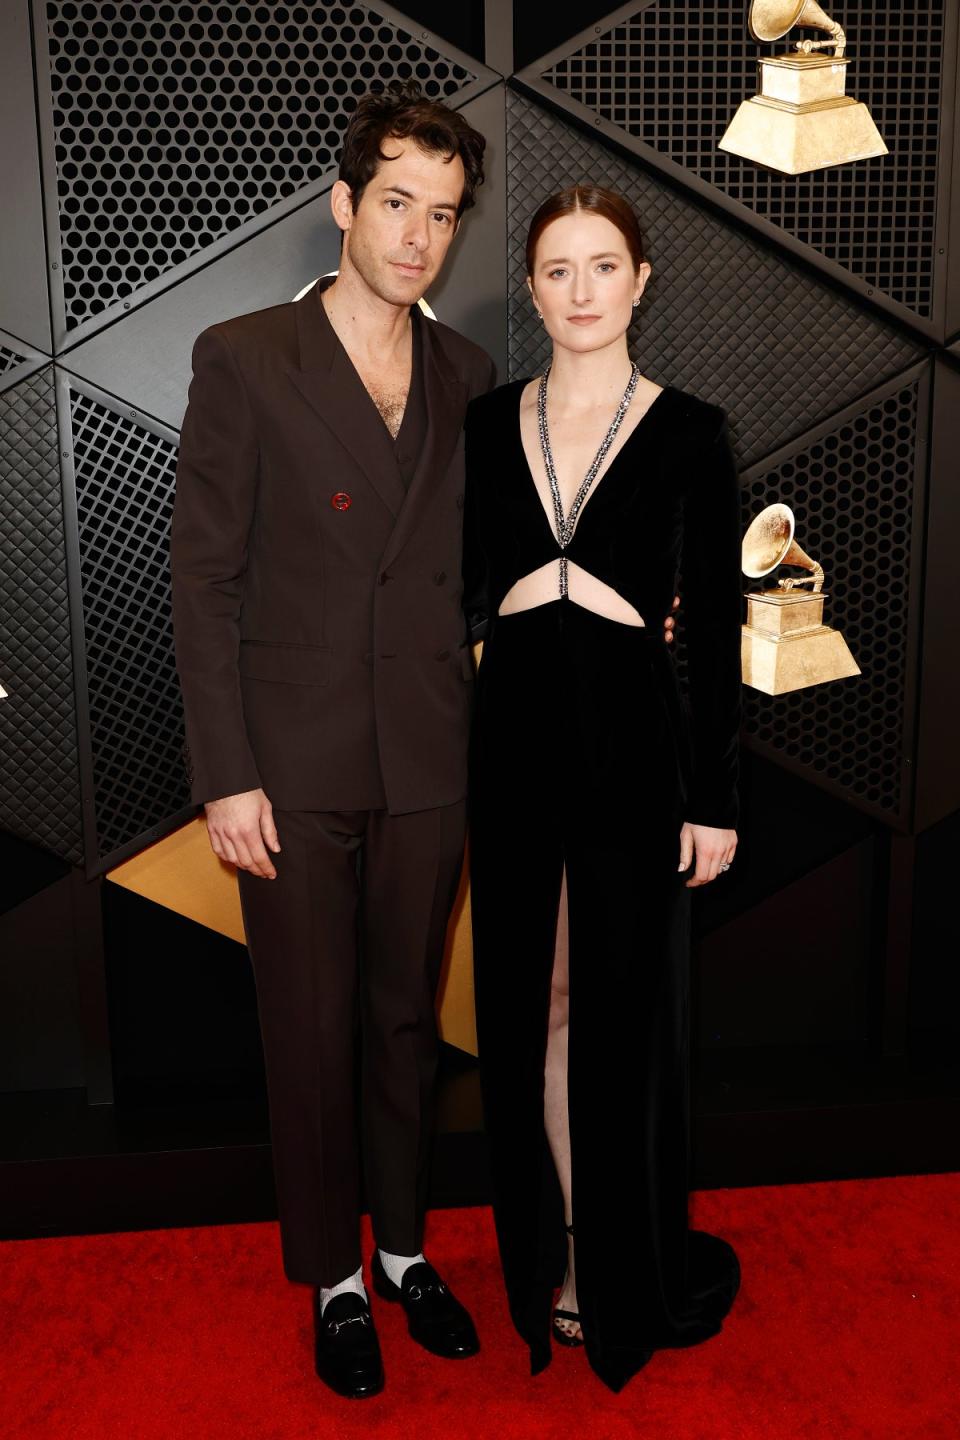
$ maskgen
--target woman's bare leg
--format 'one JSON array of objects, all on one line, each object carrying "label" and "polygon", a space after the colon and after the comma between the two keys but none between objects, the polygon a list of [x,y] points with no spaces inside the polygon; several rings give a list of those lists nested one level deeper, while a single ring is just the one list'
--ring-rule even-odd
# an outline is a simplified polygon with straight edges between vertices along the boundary
[{"label": "woman's bare leg", "polygon": [[[555,953],[552,980],[545,1067],[545,1129],[563,1195],[565,1224],[572,1224],[571,1166],[567,1085],[569,1010],[569,953],[566,874],[564,870],[558,915]],[[558,1302],[559,1307],[577,1312],[573,1236],[567,1234],[568,1270]],[[580,1326],[576,1322],[560,1319],[554,1323],[572,1337],[581,1336]]]}]

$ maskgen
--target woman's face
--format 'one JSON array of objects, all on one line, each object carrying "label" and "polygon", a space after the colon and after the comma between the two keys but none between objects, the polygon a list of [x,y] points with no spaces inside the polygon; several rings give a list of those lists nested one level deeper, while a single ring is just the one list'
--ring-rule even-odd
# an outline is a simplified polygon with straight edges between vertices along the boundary
[{"label": "woman's face", "polygon": [[542,313],[545,327],[554,342],[576,352],[584,352],[602,348],[618,340],[626,331],[633,314],[633,301],[641,295],[651,268],[645,261],[636,272],[623,235],[613,222],[597,214],[579,211],[554,219],[544,230],[537,244],[534,274],[527,279],[535,305]]}]

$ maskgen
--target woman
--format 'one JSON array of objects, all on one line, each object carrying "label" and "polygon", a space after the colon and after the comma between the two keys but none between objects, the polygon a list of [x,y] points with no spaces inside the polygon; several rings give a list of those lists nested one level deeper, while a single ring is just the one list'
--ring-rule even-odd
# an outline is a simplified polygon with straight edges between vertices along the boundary
[{"label": "woman", "polygon": [[[593,186],[577,186],[545,201],[531,222],[527,248],[529,294],[554,344],[546,375],[506,385],[472,403],[467,422],[464,601],[474,636],[486,635],[477,683],[471,758],[471,882],[481,1080],[493,1175],[495,1220],[512,1317],[530,1347],[534,1374],[550,1362],[550,1331],[561,1344],[583,1344],[595,1372],[616,1391],[660,1348],[690,1345],[717,1333],[740,1285],[737,1256],[724,1240],[687,1228],[689,891],[730,867],[736,848],[741,602],[739,492],[724,411],[684,391],[643,377],[627,355],[627,328],[651,271],[636,216],[623,198]],[[681,564],[690,704],[682,702],[664,628]]]}]

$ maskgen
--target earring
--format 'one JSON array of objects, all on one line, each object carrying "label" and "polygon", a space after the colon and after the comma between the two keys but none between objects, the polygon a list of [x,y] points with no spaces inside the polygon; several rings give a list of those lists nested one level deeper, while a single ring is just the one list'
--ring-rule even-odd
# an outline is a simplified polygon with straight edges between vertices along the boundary
[{"label": "earring", "polygon": [[635,310],[639,305],[640,301],[640,297],[636,297],[632,302],[632,306]]},{"label": "earring", "polygon": [[543,312],[539,309],[535,307],[537,316],[541,321],[543,318]]}]

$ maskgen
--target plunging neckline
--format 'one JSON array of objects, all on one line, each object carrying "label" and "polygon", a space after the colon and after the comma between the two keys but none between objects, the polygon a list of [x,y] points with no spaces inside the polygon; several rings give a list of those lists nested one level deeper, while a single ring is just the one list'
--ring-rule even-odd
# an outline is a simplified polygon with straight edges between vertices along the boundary
[{"label": "plunging neckline", "polygon": [[544,517],[550,534],[561,553],[569,549],[580,527],[582,517],[601,485],[607,478],[631,442],[662,398],[672,386],[664,385],[645,410],[636,424],[605,468],[596,478],[583,502],[567,547],[562,547],[555,533],[553,518],[544,503],[530,465],[523,439],[521,420],[521,405],[523,392],[526,386],[532,382],[529,378],[518,382],[520,390],[516,407],[516,422],[517,438],[526,472],[538,503],[538,508]]}]

